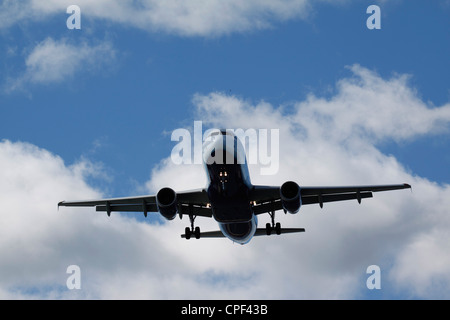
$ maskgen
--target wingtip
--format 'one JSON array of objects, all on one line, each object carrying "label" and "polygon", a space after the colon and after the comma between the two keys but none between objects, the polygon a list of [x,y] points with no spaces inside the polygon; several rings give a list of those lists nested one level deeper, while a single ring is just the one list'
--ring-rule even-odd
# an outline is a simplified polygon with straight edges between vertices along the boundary
[{"label": "wingtip", "polygon": [[411,191],[412,194],[412,186],[410,184],[404,183],[404,187],[407,188],[409,188]]}]

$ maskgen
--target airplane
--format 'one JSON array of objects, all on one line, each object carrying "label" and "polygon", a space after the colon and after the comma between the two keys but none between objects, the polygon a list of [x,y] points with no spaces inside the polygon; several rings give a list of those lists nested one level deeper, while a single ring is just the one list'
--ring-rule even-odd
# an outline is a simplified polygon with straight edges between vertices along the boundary
[{"label": "airplane", "polygon": [[[95,207],[97,211],[106,212],[109,217],[112,212],[142,212],[146,218],[149,212],[159,212],[166,220],[172,220],[178,215],[180,219],[184,216],[189,216],[190,226],[185,228],[185,233],[180,236],[185,239],[196,238],[221,238],[225,237],[236,243],[246,244],[255,236],[304,232],[305,228],[282,228],[280,223],[275,221],[275,212],[281,210],[285,213],[297,214],[303,205],[318,204],[322,209],[324,203],[337,201],[356,200],[360,203],[362,199],[371,198],[375,192],[412,188],[409,184],[372,185],[356,186],[299,186],[295,181],[288,181],[279,186],[252,185],[242,143],[232,131],[223,129],[212,131],[203,144],[203,163],[207,178],[207,183],[204,188],[187,191],[177,192],[168,187],[161,188],[155,195],[150,195],[82,201],[63,201],[58,203],[58,207]],[[212,218],[216,219],[220,230],[201,232],[199,227],[194,225],[197,216]],[[265,228],[258,228],[258,215],[268,213],[271,218],[271,223],[267,223]]]}]

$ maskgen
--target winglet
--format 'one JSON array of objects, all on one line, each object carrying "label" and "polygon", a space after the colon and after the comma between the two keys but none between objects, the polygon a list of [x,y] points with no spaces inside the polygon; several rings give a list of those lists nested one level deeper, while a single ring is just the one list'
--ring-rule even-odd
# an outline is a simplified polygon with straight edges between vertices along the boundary
[{"label": "winglet", "polygon": [[404,183],[404,187],[407,188],[411,189],[411,193],[412,191],[412,186],[410,184]]}]

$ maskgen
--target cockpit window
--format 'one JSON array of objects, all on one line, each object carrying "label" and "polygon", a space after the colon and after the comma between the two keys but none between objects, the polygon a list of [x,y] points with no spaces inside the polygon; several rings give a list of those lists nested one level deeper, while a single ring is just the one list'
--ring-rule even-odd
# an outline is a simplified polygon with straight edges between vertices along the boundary
[{"label": "cockpit window", "polygon": [[221,136],[226,136],[235,137],[233,130],[221,129],[208,129],[211,131],[205,134],[206,137],[205,141],[210,141],[215,139],[216,137]]},{"label": "cockpit window", "polygon": [[234,133],[232,131],[224,129],[220,129],[220,133],[223,135],[234,136]]}]

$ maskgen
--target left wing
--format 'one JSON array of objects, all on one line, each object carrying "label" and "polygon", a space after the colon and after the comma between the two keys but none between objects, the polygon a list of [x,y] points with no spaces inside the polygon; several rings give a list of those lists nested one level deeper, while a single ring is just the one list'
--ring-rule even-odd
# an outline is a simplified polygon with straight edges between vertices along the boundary
[{"label": "left wing", "polygon": [[[303,205],[318,203],[322,208],[324,202],[329,202],[349,200],[356,200],[360,203],[363,198],[372,198],[372,192],[388,191],[411,188],[410,184],[404,184],[382,185],[350,186],[320,186],[314,187],[304,186],[300,186],[301,201]],[[260,214],[283,209],[280,197],[280,187],[270,186],[254,186],[250,194],[251,199],[254,203],[253,209],[255,214]]]},{"label": "left wing", "polygon": [[[107,212],[109,217],[111,212],[143,212],[146,217],[148,212],[159,212],[156,202],[156,197],[153,195],[143,195],[145,196],[113,198],[93,200],[75,201],[63,201],[58,204],[58,209],[60,206],[73,207],[96,207],[96,211],[100,211]],[[178,209],[179,214],[192,215],[197,216],[212,217],[212,211],[208,204],[209,200],[205,189],[193,190],[176,193],[177,197]]]}]

